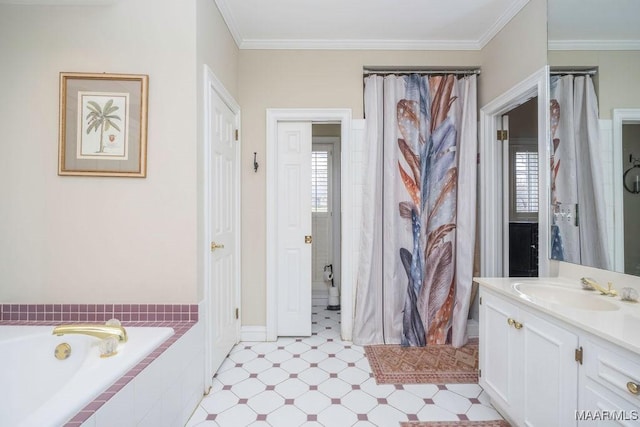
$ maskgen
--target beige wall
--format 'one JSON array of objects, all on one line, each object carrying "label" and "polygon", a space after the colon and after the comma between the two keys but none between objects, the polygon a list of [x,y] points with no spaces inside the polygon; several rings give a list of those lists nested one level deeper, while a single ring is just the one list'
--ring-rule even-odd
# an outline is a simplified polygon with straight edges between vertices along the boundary
[{"label": "beige wall", "polygon": [[[201,222],[201,158],[202,64],[210,62],[214,72],[242,107],[242,223],[243,325],[265,324],[265,207],[265,112],[267,108],[352,108],[354,118],[362,118],[362,66],[483,66],[480,81],[481,105],[540,68],[537,37],[546,48],[546,34],[540,34],[540,17],[546,22],[545,0],[534,0],[482,51],[238,51],[211,0],[132,0],[103,7],[48,7],[0,6],[0,45],[3,101],[0,106],[4,137],[1,143],[6,155],[0,157],[0,237],[0,302],[197,302],[203,294],[198,275],[198,226]],[[124,72],[150,75],[148,177],[144,179],[57,177],[58,73],[62,71]],[[250,167],[254,150],[261,165],[256,175]],[[522,55],[523,39],[527,41],[527,55]],[[516,57],[505,65],[499,59]]]},{"label": "beige wall", "polygon": [[531,0],[482,50],[482,75],[479,81],[479,106],[485,105],[546,65],[547,61],[547,7],[546,0]]},{"label": "beige wall", "polygon": [[[265,151],[266,108],[352,108],[354,118],[363,118],[363,93],[362,66],[471,66],[482,65],[482,74],[479,80],[480,91],[484,96],[480,105],[505,91],[546,64],[546,0],[531,0],[518,16],[481,51],[332,51],[320,50],[304,51],[260,50],[240,50],[239,101],[242,107],[243,158],[249,158],[256,151],[264,166],[256,174],[248,168],[243,168],[242,215],[243,236],[242,241],[242,299],[243,325],[264,325],[266,317],[266,240],[266,179],[265,172],[268,167],[264,162]],[[528,50],[528,55],[522,55],[523,45]],[[503,64],[505,57],[512,59]],[[500,65],[492,63],[501,59]]]},{"label": "beige wall", "polygon": [[[0,302],[125,302],[194,303],[198,302],[197,269],[197,118],[198,105],[196,60],[196,0],[131,0],[98,7],[0,6],[0,91],[3,95],[0,110],[2,129],[0,171]],[[58,119],[58,80],[60,71],[149,74],[148,175],[147,179],[57,176]],[[232,92],[236,90],[233,50],[210,41],[205,48],[213,51],[212,62],[233,64],[214,68]],[[214,16],[197,22],[221,22]],[[219,37],[220,31],[199,33]]]},{"label": "beige wall", "polygon": [[253,152],[257,152],[261,166],[256,175],[250,167],[243,167],[242,189],[242,249],[242,324],[247,325],[264,325],[266,317],[266,171],[269,166],[265,161],[266,108],[352,108],[354,118],[363,118],[363,87],[362,72],[363,66],[472,66],[480,63],[480,51],[437,52],[361,51],[329,51],[323,50],[301,51],[269,50],[240,50],[239,101],[242,107],[242,159],[252,159]]},{"label": "beige wall", "polygon": [[612,108],[640,108],[640,77],[638,73],[640,69],[640,51],[548,51],[550,66],[570,67],[575,66],[597,66],[599,70],[594,82],[597,80],[600,119],[612,119]]}]

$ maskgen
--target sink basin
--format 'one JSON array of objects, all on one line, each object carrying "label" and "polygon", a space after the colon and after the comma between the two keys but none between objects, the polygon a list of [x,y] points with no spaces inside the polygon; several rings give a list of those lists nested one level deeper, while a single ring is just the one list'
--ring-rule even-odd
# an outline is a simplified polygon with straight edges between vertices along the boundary
[{"label": "sink basin", "polygon": [[578,289],[567,288],[556,285],[532,283],[516,283],[513,288],[519,293],[522,298],[535,302],[546,303],[587,310],[608,311],[612,311],[619,310],[619,306],[612,302],[607,300],[608,296],[602,296],[595,292]]}]

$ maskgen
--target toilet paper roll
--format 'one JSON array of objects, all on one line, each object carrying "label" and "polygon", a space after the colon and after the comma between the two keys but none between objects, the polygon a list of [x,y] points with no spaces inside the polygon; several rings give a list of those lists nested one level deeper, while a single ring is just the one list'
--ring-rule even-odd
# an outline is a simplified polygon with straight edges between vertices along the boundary
[{"label": "toilet paper roll", "polygon": [[331,281],[333,279],[333,275],[330,271],[326,270],[325,270],[323,274],[323,277],[324,281]]}]

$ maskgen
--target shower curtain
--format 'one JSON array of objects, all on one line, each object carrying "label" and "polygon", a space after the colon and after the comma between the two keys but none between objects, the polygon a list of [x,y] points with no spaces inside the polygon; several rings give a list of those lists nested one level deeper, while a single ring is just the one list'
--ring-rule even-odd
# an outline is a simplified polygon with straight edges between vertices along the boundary
[{"label": "shower curtain", "polygon": [[451,343],[458,347],[467,343],[466,328],[471,293],[476,210],[477,127],[476,75],[459,78],[453,75],[425,76],[413,74],[404,76],[368,76],[365,80],[366,151],[361,250],[358,274],[354,326],[354,342],[361,345],[385,343],[412,346]]},{"label": "shower curtain", "polygon": [[[552,147],[551,165],[552,177],[552,258],[610,270],[610,261],[606,246],[606,231],[602,169],[600,162],[598,111],[598,104],[591,76],[564,75],[551,77],[551,104],[550,108]],[[569,219],[566,215],[568,206],[575,212],[576,203],[578,207],[578,226],[575,222],[575,214]]]}]

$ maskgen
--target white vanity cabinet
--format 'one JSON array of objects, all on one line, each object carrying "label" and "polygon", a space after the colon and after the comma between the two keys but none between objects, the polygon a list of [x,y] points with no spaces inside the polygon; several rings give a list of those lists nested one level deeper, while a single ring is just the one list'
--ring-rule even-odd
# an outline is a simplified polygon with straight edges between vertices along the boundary
[{"label": "white vanity cabinet", "polygon": [[480,323],[480,351],[479,360],[481,372],[479,383],[491,397],[494,404],[517,425],[536,427],[567,426],[577,425],[576,412],[578,405],[578,363],[575,359],[578,342],[577,335],[558,326],[542,316],[508,299],[481,288]]}]

